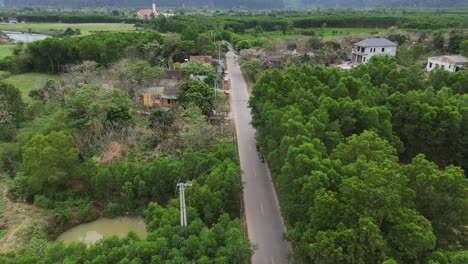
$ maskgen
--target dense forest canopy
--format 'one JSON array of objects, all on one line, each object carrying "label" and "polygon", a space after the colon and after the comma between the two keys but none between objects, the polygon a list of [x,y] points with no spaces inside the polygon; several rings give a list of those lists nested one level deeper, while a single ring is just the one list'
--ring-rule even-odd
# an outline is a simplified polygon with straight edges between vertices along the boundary
[{"label": "dense forest canopy", "polygon": [[[467,6],[467,2],[462,0],[447,0],[443,1],[425,0],[413,0],[409,1],[399,0],[335,0],[292,0],[288,1],[284,0],[253,0],[249,1],[241,0],[230,1],[216,0],[179,0],[175,1],[165,0],[160,0],[156,2],[159,6],[178,7],[211,8],[242,8],[265,9],[290,8],[302,8],[307,7],[311,8],[322,7],[334,8],[351,7],[355,8],[372,7],[454,7]],[[151,0],[135,0],[129,1],[107,0],[69,0],[65,1],[61,0],[5,0],[6,6],[73,6],[77,7],[88,6],[110,6],[114,7],[147,6],[151,4]]]},{"label": "dense forest canopy", "polygon": [[257,139],[268,159],[279,196],[283,214],[290,227],[286,236],[295,249],[293,257],[299,263],[466,263],[466,251],[453,253],[432,253],[437,250],[457,251],[466,249],[466,234],[462,231],[468,219],[467,208],[468,183],[463,172],[467,167],[467,81],[467,73],[462,71],[452,74],[440,69],[433,71],[427,80],[418,66],[398,70],[394,59],[373,57],[370,63],[344,73],[334,68],[312,67],[308,65],[289,68],[286,73],[268,71],[260,77],[253,89],[250,103],[253,115],[252,124],[257,128]]}]

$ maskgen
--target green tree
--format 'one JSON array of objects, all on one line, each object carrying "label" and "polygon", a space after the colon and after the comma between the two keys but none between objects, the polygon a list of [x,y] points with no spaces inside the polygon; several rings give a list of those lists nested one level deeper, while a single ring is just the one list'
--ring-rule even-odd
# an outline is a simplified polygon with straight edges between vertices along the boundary
[{"label": "green tree", "polygon": [[199,54],[205,55],[209,55],[213,54],[214,50],[213,42],[212,41],[211,37],[207,34],[202,34],[198,36],[196,40],[196,47]]},{"label": "green tree", "polygon": [[450,32],[447,48],[448,51],[452,53],[459,53],[460,51],[460,45],[465,38],[463,32],[456,30],[454,30]]},{"label": "green tree", "polygon": [[463,40],[460,44],[460,51],[461,55],[462,55],[466,57],[468,57],[468,39]]},{"label": "green tree", "polygon": [[437,243],[439,248],[447,248],[451,245],[458,244],[463,244],[464,235],[458,232],[468,220],[468,214],[465,209],[468,207],[468,181],[460,168],[450,166],[441,171],[434,163],[427,161],[423,155],[417,155],[410,164],[404,167],[405,173],[410,180],[410,187],[416,191],[415,203],[418,211],[430,221],[437,237]]},{"label": "green tree", "polygon": [[434,34],[433,39],[432,46],[437,50],[443,50],[444,48],[445,43],[445,39],[442,33],[436,33],[438,34]]},{"label": "green tree", "polygon": [[257,25],[254,29],[254,33],[256,37],[257,37],[263,33],[263,28],[259,25]]},{"label": "green tree", "polygon": [[56,132],[54,131],[46,135],[40,134],[35,135],[23,148],[23,161],[22,168],[28,176],[28,182],[31,188],[38,192],[49,194],[49,195],[58,190],[63,190],[63,188],[69,187],[73,180],[78,178],[79,174],[79,161],[78,157],[79,151],[74,145],[74,141],[72,137],[62,132]]},{"label": "green tree", "polygon": [[244,73],[248,76],[254,81],[256,81],[265,68],[263,64],[260,59],[256,58],[248,58],[250,59],[243,60],[240,65],[243,73]]},{"label": "green tree", "polygon": [[190,77],[190,75],[203,75],[207,76],[213,74],[215,74],[215,70],[211,65],[207,65],[205,64],[201,61],[197,60],[194,60],[189,62],[181,68],[181,72],[182,76],[186,78]]},{"label": "green tree", "polygon": [[122,90],[116,89],[104,90],[97,86],[93,86],[87,85],[80,89],[72,90],[66,103],[66,108],[68,111],[70,116],[77,126],[89,126],[96,123],[105,123],[107,119],[108,122],[120,121],[129,121],[130,116],[128,112],[132,103]]},{"label": "green tree", "polygon": [[412,48],[411,53],[412,51],[412,56],[413,62],[415,62],[420,59],[424,51],[424,48],[422,43],[416,43]]},{"label": "green tree", "polygon": [[180,92],[178,100],[181,104],[187,107],[191,104],[193,104],[201,109],[203,114],[207,116],[212,114],[213,105],[214,93],[213,89],[205,83],[200,81],[195,80],[193,81],[187,81],[182,83],[180,87]]},{"label": "green tree", "polygon": [[22,100],[20,91],[12,85],[4,83],[0,81],[0,142],[11,141],[14,137],[16,130],[20,123],[23,119],[23,114],[25,105]]}]

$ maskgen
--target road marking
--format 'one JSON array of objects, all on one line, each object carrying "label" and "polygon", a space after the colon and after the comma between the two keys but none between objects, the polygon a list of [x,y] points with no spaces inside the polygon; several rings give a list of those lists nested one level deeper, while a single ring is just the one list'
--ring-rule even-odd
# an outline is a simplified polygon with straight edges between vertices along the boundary
[{"label": "road marking", "polygon": [[272,264],[275,264],[274,258],[275,257],[271,256],[271,260]]},{"label": "road marking", "polygon": [[264,211],[262,202],[260,202],[260,205],[262,216],[264,216]]}]

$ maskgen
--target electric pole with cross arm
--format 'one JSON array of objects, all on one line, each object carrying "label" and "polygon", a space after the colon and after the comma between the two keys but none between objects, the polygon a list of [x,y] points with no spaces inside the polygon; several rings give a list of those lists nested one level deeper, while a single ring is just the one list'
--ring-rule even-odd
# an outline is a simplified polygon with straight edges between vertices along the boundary
[{"label": "electric pole with cross arm", "polygon": [[180,194],[180,214],[181,226],[186,227],[187,225],[186,207],[185,202],[185,189],[192,186],[192,184],[188,183],[178,183],[177,186],[179,188]]}]

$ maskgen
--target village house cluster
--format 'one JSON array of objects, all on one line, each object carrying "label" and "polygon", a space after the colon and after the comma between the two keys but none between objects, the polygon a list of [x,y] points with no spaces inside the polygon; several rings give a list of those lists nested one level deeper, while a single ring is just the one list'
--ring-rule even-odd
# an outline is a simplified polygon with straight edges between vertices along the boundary
[{"label": "village house cluster", "polygon": [[[370,38],[359,42],[355,43],[352,48],[351,62],[356,65],[365,63],[369,62],[372,57],[376,55],[381,55],[386,54],[391,56],[395,56],[398,44],[384,38]],[[425,68],[427,72],[429,72],[439,67],[448,71],[453,72],[466,68],[468,64],[468,59],[463,56],[459,55],[443,55],[441,56],[433,57],[429,57],[426,64]]]}]

